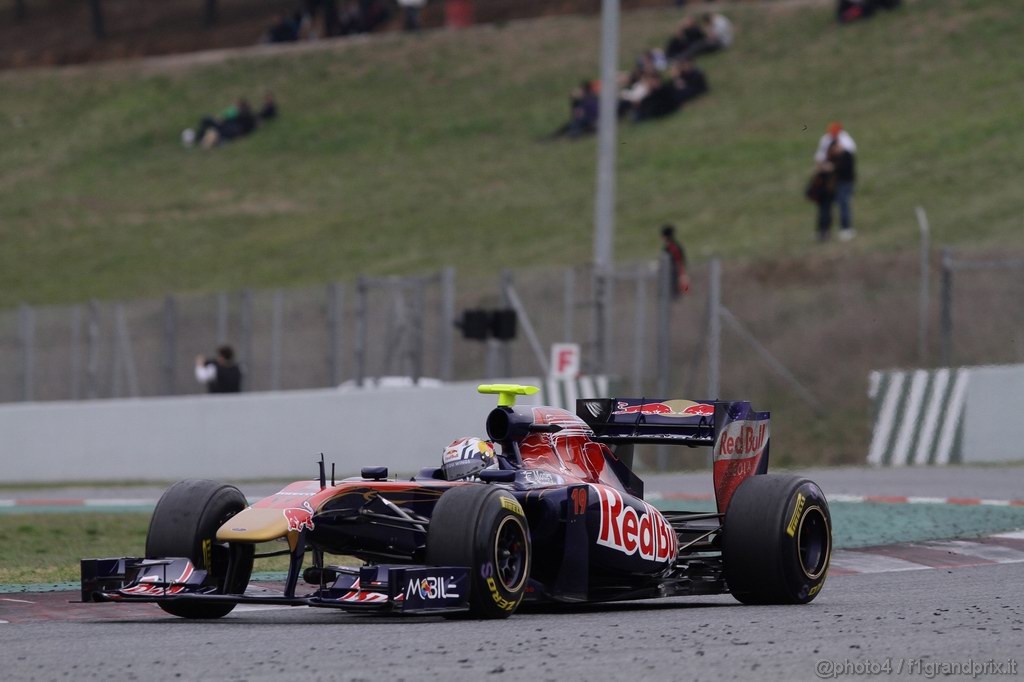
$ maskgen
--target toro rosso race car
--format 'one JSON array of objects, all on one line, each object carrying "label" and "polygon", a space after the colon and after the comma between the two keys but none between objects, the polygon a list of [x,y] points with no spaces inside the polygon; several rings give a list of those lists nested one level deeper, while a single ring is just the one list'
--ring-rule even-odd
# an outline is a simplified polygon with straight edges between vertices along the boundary
[{"label": "toro rosso race car", "polygon": [[[536,393],[534,386],[490,385],[478,390],[499,395],[498,405],[486,418],[487,441],[467,437],[448,446],[440,468],[425,468],[409,480],[389,480],[386,467],[364,467],[361,477],[328,483],[322,458],[319,480],[296,482],[250,506],[236,487],[211,481],[186,479],[171,486],[158,501],[148,530],[145,557],[82,560],[82,601],[155,602],[168,613],[187,618],[222,618],[238,604],[304,605],[363,612],[467,614],[481,618],[504,618],[529,603],[573,603],[729,593],[745,604],[808,603],[822,590],[832,549],[830,510],[819,487],[804,477],[768,474],[770,414],[753,410],[749,402],[625,399],[579,399],[576,414],[552,407],[515,406],[516,396]],[[662,512],[644,501],[643,482],[631,471],[633,444],[711,446],[716,512]],[[246,591],[255,559],[279,555],[291,557],[283,592]],[[359,558],[361,567],[328,564],[329,555]],[[256,552],[274,540],[282,541],[279,551]]]}]

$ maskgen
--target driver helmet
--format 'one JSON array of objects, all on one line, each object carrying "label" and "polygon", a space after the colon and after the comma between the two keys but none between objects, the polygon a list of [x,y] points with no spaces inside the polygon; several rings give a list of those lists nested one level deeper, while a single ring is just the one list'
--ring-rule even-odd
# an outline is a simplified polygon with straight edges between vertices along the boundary
[{"label": "driver helmet", "polygon": [[488,441],[473,437],[464,437],[456,440],[446,447],[443,453],[441,467],[446,479],[450,481],[466,479],[473,477],[484,469],[498,469],[498,461],[492,444]]}]

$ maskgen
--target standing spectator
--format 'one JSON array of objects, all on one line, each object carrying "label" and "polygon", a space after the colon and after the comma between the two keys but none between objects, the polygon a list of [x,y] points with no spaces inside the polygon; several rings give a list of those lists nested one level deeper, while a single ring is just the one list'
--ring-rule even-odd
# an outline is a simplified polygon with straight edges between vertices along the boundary
[{"label": "standing spectator", "polygon": [[833,142],[837,142],[846,150],[853,154],[857,153],[857,147],[855,142],[839,121],[834,121],[828,125],[826,132],[819,140],[818,146],[814,158],[815,163],[823,163],[826,159],[828,150]]},{"label": "standing spectator", "polygon": [[827,158],[826,151],[826,159],[816,164],[815,171],[806,191],[806,197],[817,205],[816,235],[819,241],[825,241],[829,240],[832,217],[832,205],[835,199],[835,175],[834,168]]},{"label": "standing spectator", "polygon": [[229,345],[223,345],[218,348],[215,358],[208,359],[201,355],[196,357],[195,374],[197,381],[206,385],[209,393],[237,393],[241,391],[242,379],[242,373],[240,367],[236,364],[233,348]]},{"label": "standing spectator", "polygon": [[675,237],[675,227],[671,224],[664,224],[661,229],[661,233],[663,241],[663,251],[669,255],[670,262],[671,294],[673,299],[677,299],[681,295],[687,293],[690,287],[690,281],[686,269],[687,262],[685,250]]},{"label": "standing spectator", "polygon": [[398,4],[402,7],[404,16],[403,29],[408,32],[417,32],[420,28],[420,15],[422,8],[426,5],[426,0],[398,0]]},{"label": "standing spectator", "polygon": [[855,166],[856,143],[839,121],[830,124],[820,141],[814,158],[817,164],[829,163],[834,174],[835,195],[834,200],[839,205],[840,223],[839,238],[845,241],[852,239],[856,234],[853,228],[851,203],[856,179]]}]

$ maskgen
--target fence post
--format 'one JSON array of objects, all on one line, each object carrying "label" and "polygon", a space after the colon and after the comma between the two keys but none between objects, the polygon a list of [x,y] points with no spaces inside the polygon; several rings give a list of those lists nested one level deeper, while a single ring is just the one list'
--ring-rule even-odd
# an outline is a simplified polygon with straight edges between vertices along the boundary
[{"label": "fence post", "polygon": [[357,293],[355,316],[356,333],[354,343],[354,350],[356,369],[356,383],[359,388],[363,387],[366,375],[367,365],[367,344],[368,322],[367,318],[368,312],[368,284],[365,276],[359,276],[356,283]]},{"label": "fence post", "polygon": [[30,305],[22,304],[19,310],[19,340],[21,347],[21,400],[26,401],[32,401],[34,397],[34,373],[35,317],[34,310]]},{"label": "fence post", "polygon": [[942,367],[949,367],[951,363],[953,323],[952,316],[952,295],[954,262],[951,250],[947,247],[942,250],[941,301],[940,338],[940,361]]},{"label": "fence post", "polygon": [[720,398],[720,370],[721,318],[719,308],[721,301],[721,262],[717,258],[712,260],[710,264],[709,285],[708,354],[708,392],[707,399],[716,400]]},{"label": "fence post", "polygon": [[343,308],[343,285],[337,282],[332,282],[328,285],[327,296],[327,331],[328,335],[327,370],[330,386],[337,387],[341,380],[341,320]]},{"label": "fence post", "polygon": [[72,400],[76,400],[80,399],[81,381],[81,327],[82,313],[81,306],[76,305],[71,308],[71,335],[70,380],[70,396]]},{"label": "fence post", "polygon": [[657,296],[658,308],[657,369],[657,391],[659,397],[668,397],[670,388],[671,358],[671,326],[672,296],[671,257],[668,253],[663,253],[659,262]]},{"label": "fence post", "polygon": [[567,267],[564,272],[564,278],[563,339],[564,342],[573,342],[575,333],[575,270],[571,267]]},{"label": "fence post", "polygon": [[98,302],[94,300],[89,302],[88,307],[87,338],[86,392],[86,398],[95,399],[99,397],[99,384],[98,380],[99,360],[100,324],[99,320],[100,312]]},{"label": "fence post", "polygon": [[[513,284],[513,276],[510,270],[505,269],[501,271],[499,283],[503,304],[507,308],[513,307],[510,294],[510,288]],[[511,346],[509,341],[500,343],[501,348],[502,372],[505,377],[512,376],[512,369]]]},{"label": "fence post", "polygon": [[440,343],[439,374],[441,380],[447,382],[453,379],[454,352],[455,296],[455,267],[446,267],[441,272],[441,299],[439,339]]},{"label": "fence post", "polygon": [[240,338],[239,343],[240,347],[239,362],[246,376],[247,390],[252,390],[254,373],[253,338],[254,313],[253,308],[253,295],[251,289],[243,289],[241,293],[240,326]]},{"label": "fence post", "polygon": [[[661,398],[669,397],[671,370],[671,335],[672,289],[675,285],[672,276],[671,256],[667,253],[662,253],[658,263],[656,284],[658,321],[657,330],[657,374],[656,385],[657,395]],[[665,471],[669,468],[670,458],[669,446],[659,445],[656,452],[657,471]]]},{"label": "fence post", "polygon": [[127,394],[131,397],[136,397],[140,394],[134,355],[125,310],[124,303],[116,303],[115,308],[115,349],[114,358],[116,390],[120,396],[120,377],[122,372],[127,383]]},{"label": "fence post", "polygon": [[229,339],[229,300],[227,292],[222,291],[217,293],[217,344],[222,345],[227,343]]},{"label": "fence post", "polygon": [[926,213],[922,207],[918,206],[916,210],[920,234],[920,280],[919,303],[918,354],[918,360],[921,365],[926,363],[927,356],[928,316],[930,260],[930,229]]},{"label": "fence post", "polygon": [[632,394],[636,396],[643,395],[642,384],[645,354],[646,332],[646,273],[644,267],[641,263],[635,270],[634,313],[634,340],[632,376]]},{"label": "fence post", "polygon": [[413,294],[414,302],[410,311],[409,320],[411,339],[410,349],[411,371],[413,384],[417,385],[423,374],[424,346],[425,342],[424,325],[424,309],[426,304],[425,291],[427,282],[425,278],[413,278],[414,288]]},{"label": "fence post", "polygon": [[607,276],[600,268],[595,268],[592,274],[592,286],[594,303],[593,324],[593,360],[590,374],[608,374],[608,368],[606,362],[607,355],[606,348],[607,344],[605,319],[609,316],[606,309],[608,303]]},{"label": "fence post", "polygon": [[284,305],[284,292],[280,289],[276,289],[273,295],[271,341],[271,376],[270,380],[271,390],[276,391],[280,390],[281,380],[281,372]]},{"label": "fence post", "polygon": [[168,296],[164,298],[163,313],[162,364],[162,383],[161,392],[165,395],[176,395],[177,323],[177,304],[174,296]]}]

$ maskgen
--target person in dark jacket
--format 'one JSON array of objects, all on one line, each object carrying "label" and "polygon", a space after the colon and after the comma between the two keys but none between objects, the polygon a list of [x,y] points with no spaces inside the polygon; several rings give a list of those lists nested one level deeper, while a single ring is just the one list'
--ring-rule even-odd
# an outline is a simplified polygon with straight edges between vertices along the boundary
[{"label": "person in dark jacket", "polygon": [[206,385],[209,393],[237,393],[241,391],[242,383],[242,373],[240,367],[236,364],[233,348],[229,345],[222,345],[217,350],[216,356],[211,360],[201,355],[196,357],[195,374],[197,381]]},{"label": "person in dark jacket", "polygon": [[671,224],[664,224],[661,229],[661,233],[663,241],[663,251],[669,255],[671,296],[675,299],[689,291],[690,285],[690,280],[686,270],[687,264],[685,249],[675,236],[675,227]]}]

